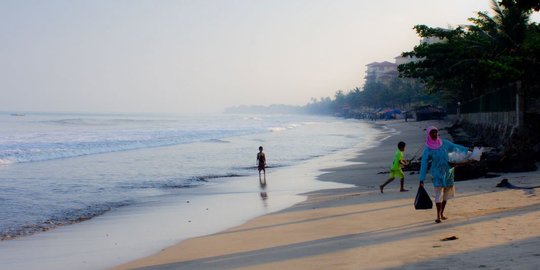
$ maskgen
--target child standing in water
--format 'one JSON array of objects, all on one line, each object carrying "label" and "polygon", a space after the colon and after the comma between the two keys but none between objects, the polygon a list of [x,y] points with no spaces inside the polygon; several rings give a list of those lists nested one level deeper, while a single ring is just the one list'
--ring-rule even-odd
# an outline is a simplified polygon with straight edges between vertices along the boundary
[{"label": "child standing in water", "polygon": [[383,190],[386,185],[393,181],[396,177],[400,177],[400,192],[404,192],[409,190],[404,189],[404,174],[402,170],[402,166],[406,165],[409,163],[407,161],[403,159],[403,152],[404,154],[406,144],[402,141],[400,141],[397,146],[398,148],[395,153],[394,158],[392,165],[390,169],[390,177],[384,184],[380,185],[380,192],[383,193]]},{"label": "child standing in water", "polygon": [[257,159],[259,175],[259,180],[262,181],[261,176],[261,171],[262,171],[264,175],[264,179],[266,182],[265,170],[266,164],[266,160],[265,155],[263,152],[263,148],[261,145],[259,148],[259,151],[257,155]]}]

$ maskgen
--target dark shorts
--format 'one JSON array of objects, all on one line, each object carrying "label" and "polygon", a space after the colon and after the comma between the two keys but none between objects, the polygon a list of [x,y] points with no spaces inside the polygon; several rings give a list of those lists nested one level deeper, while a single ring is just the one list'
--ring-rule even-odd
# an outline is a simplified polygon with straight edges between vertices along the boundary
[{"label": "dark shorts", "polygon": [[263,164],[259,164],[258,166],[258,170],[261,171],[261,170],[265,171],[265,165]]}]

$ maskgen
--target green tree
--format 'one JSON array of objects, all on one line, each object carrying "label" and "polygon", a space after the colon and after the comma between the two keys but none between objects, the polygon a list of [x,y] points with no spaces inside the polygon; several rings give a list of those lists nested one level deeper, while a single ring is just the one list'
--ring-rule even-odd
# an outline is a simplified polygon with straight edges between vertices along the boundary
[{"label": "green tree", "polygon": [[[517,0],[516,3],[519,7],[520,8],[524,10],[529,10],[540,11],[540,1],[538,0]],[[507,2],[511,2],[509,3],[510,5],[513,1],[503,1],[505,0],[501,1],[501,5],[506,6],[507,4]]]},{"label": "green tree", "polygon": [[526,83],[531,80],[531,72],[535,71],[537,57],[531,58],[530,50],[536,50],[537,34],[531,29],[538,29],[536,25],[529,23],[529,17],[537,1],[526,1],[505,0],[498,2],[492,0],[493,17],[484,12],[479,12],[476,18],[470,18],[472,25],[450,29],[433,28],[423,25],[414,26],[419,36],[427,38],[437,38],[441,42],[433,43],[423,43],[415,47],[413,51],[403,53],[404,56],[416,57],[419,61],[402,65],[398,67],[401,76],[420,79],[426,85],[429,93],[437,93],[448,102],[467,99],[483,94],[489,89],[516,81],[522,81]]},{"label": "green tree", "polygon": [[347,93],[346,97],[346,101],[347,99],[349,105],[353,108],[359,109],[360,108],[363,106],[362,99],[363,101],[362,89],[361,89],[357,87]]},{"label": "green tree", "polygon": [[347,103],[346,96],[342,90],[338,90],[335,94],[335,98],[333,103],[334,111],[340,111]]}]

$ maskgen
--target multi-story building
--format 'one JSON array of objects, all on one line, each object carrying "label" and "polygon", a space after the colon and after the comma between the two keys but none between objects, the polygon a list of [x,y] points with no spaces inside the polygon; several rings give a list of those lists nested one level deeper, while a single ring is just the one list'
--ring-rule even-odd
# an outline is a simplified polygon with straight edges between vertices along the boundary
[{"label": "multi-story building", "polygon": [[382,62],[374,62],[366,65],[367,67],[366,75],[365,77],[366,83],[371,82],[389,83],[389,81],[398,76],[397,65],[387,61]]},{"label": "multi-story building", "polygon": [[397,67],[402,64],[405,64],[411,62],[419,60],[414,57],[405,57],[400,55],[394,58],[396,63],[387,62],[389,61],[379,62],[374,62],[367,65],[367,69],[365,77],[366,83],[373,82],[385,83],[385,84],[389,83],[392,79],[397,78],[399,74]]}]

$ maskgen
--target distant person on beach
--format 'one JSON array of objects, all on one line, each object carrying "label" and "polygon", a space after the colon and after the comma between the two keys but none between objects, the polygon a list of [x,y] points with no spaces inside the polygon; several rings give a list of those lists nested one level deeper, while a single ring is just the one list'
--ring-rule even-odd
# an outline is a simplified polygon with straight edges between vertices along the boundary
[{"label": "distant person on beach", "polygon": [[405,150],[406,144],[405,142],[401,141],[397,144],[397,149],[394,155],[394,157],[390,170],[390,177],[384,184],[380,185],[380,192],[383,193],[383,190],[386,185],[393,181],[396,177],[400,177],[400,191],[402,192],[409,191],[404,188],[404,174],[402,170],[402,166],[408,165],[408,161],[403,159],[403,154]]},{"label": "distant person on beach", "polygon": [[432,125],[426,129],[426,143],[422,155],[419,178],[420,182],[419,185],[423,187],[428,169],[428,165],[431,160],[430,173],[432,178],[434,189],[437,214],[436,223],[439,223],[447,218],[444,214],[445,207],[449,199],[453,198],[455,194],[454,181],[454,168],[450,166],[449,161],[448,153],[453,152],[467,152],[469,148],[455,144],[445,139],[441,139],[438,134],[438,129]]},{"label": "distant person on beach", "polygon": [[259,146],[259,151],[257,154],[257,159],[259,175],[259,180],[262,181],[261,176],[261,171],[263,172],[264,176],[264,182],[266,182],[265,170],[266,164],[266,160],[265,155],[263,152],[263,147],[261,146]]}]

